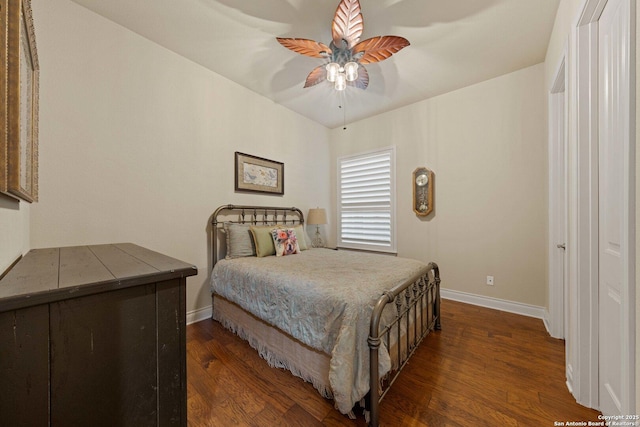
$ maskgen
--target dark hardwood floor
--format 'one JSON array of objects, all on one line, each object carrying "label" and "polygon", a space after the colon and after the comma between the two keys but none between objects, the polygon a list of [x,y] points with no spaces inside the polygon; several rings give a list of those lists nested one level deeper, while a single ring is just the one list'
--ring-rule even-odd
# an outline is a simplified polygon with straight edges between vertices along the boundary
[{"label": "dark hardwood floor", "polygon": [[[429,334],[381,404],[381,424],[385,426],[461,426],[468,427],[491,426],[552,426],[569,421],[596,421],[599,413],[576,403],[565,386],[564,361],[564,342],[549,337],[540,320],[445,300],[442,304],[442,331]],[[247,344],[212,320],[205,320],[189,326],[187,330],[188,405],[188,426],[365,426],[365,420],[360,414],[356,420],[350,420],[333,408],[333,403],[321,397],[311,385],[283,370],[273,369]]]}]

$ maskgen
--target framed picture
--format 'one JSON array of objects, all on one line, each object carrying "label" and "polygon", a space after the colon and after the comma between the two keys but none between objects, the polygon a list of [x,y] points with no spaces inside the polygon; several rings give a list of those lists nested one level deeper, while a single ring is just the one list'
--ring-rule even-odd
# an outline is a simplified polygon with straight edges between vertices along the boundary
[{"label": "framed picture", "polygon": [[0,117],[6,125],[0,141],[0,190],[29,202],[38,201],[38,116],[39,68],[30,0],[0,0],[0,20],[4,20],[2,27],[6,32],[0,36],[4,42],[0,46],[4,46],[3,55],[7,65],[6,69],[1,71],[0,83],[5,91],[6,103],[1,106]]},{"label": "framed picture", "polygon": [[[0,192],[6,193],[8,190],[8,172],[7,170],[8,164],[7,113],[7,67],[3,67],[0,71]],[[8,7],[9,0],[0,0],[0,64],[7,64]]]},{"label": "framed picture", "polygon": [[243,191],[275,194],[284,195],[284,165],[283,163],[262,158],[238,152],[235,152],[235,191]]}]

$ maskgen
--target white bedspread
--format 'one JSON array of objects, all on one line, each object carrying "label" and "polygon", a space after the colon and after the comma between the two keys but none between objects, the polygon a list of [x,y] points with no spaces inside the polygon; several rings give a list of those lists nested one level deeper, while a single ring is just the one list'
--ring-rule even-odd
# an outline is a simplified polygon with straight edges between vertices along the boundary
[{"label": "white bedspread", "polygon": [[[426,265],[418,261],[390,256],[323,249],[312,249],[298,254],[281,257],[272,256],[262,258],[250,257],[218,261],[212,275],[212,291],[224,297],[311,347],[330,355],[331,360],[329,378],[335,403],[338,410],[345,414],[349,413],[355,404],[365,396],[369,389],[369,351],[367,343],[370,319],[374,304],[384,292],[427,269]],[[380,374],[385,374],[390,368],[389,353],[382,347],[380,353]],[[382,321],[386,321],[392,313],[387,312]]]}]

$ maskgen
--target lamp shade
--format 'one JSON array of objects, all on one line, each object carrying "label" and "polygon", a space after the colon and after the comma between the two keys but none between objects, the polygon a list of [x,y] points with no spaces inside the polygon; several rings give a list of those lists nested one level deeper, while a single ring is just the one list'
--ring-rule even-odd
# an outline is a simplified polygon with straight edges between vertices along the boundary
[{"label": "lamp shade", "polygon": [[341,91],[346,89],[346,77],[344,73],[341,72],[337,74],[335,82],[335,86],[334,86],[336,90]]},{"label": "lamp shade", "polygon": [[313,209],[310,209],[308,214],[307,221],[307,225],[314,225],[327,224],[327,219],[326,212],[324,208],[317,208]]},{"label": "lamp shade", "polygon": [[337,74],[339,73],[340,65],[334,62],[327,64],[326,68],[327,74],[327,80],[330,82],[335,82]]},{"label": "lamp shade", "polygon": [[358,77],[358,64],[355,62],[347,62],[344,67],[346,78],[347,81],[351,82],[355,81]]}]

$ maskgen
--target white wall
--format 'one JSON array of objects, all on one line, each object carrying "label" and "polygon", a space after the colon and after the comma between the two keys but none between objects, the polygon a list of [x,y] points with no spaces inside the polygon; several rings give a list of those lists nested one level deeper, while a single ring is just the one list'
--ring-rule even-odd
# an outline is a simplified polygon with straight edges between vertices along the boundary
[{"label": "white wall", "polygon": [[[544,66],[541,64],[402,108],[332,131],[332,190],[335,201],[335,166],[338,157],[396,144],[397,150],[397,201],[398,255],[438,263],[441,269],[443,288],[537,306],[545,305],[547,275],[546,243],[547,237],[547,156],[546,98],[544,87]],[[425,166],[435,171],[435,213],[424,219],[418,218],[412,210],[412,172],[419,166]],[[495,275],[495,286],[486,285],[486,275]]]},{"label": "white wall", "polygon": [[546,82],[545,89],[550,88],[563,56],[564,51],[568,48],[570,41],[570,36],[572,28],[577,24],[578,13],[582,10],[585,0],[561,0],[557,12],[553,30],[550,38],[545,61],[545,80]]},{"label": "white wall", "polygon": [[25,254],[29,249],[29,219],[30,205],[24,201],[20,202],[10,197],[0,194],[0,275],[20,256]]},{"label": "white wall", "polygon": [[[199,275],[188,279],[187,311],[207,307],[210,303],[208,278],[210,266],[207,229],[210,216],[219,205],[230,203],[296,206],[307,212],[308,208],[330,203],[327,185],[318,185],[318,176],[327,176],[329,160],[329,130],[314,123],[67,0],[32,0],[41,72],[40,95],[40,201],[31,208],[31,244],[32,248],[130,241],[198,266]],[[281,197],[234,193],[234,151],[285,162],[285,195]]]}]

